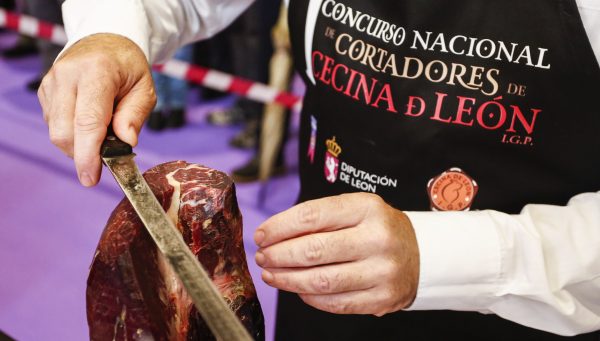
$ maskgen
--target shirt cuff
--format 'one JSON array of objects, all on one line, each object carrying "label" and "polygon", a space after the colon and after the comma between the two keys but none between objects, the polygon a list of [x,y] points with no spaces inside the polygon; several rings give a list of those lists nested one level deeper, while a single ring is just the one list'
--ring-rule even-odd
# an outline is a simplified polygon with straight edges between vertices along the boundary
[{"label": "shirt cuff", "polygon": [[406,212],[415,230],[420,254],[420,275],[417,295],[415,301],[407,310],[453,310],[486,312],[500,284],[502,264],[500,242],[492,216],[484,211],[475,212]]},{"label": "shirt cuff", "polygon": [[93,34],[104,33],[118,34],[127,38],[134,42],[143,52],[148,60],[150,55],[150,25],[147,19],[144,7],[140,0],[67,0],[62,6],[65,29],[68,38],[68,42],[65,47],[61,52],[59,56],[68,48],[83,38]]}]

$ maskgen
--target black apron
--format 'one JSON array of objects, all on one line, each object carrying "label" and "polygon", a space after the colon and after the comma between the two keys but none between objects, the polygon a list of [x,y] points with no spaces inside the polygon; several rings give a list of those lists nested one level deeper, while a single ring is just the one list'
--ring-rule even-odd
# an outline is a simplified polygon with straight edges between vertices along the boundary
[{"label": "black apron", "polygon": [[[300,131],[300,153],[301,201],[355,191],[375,192],[397,209],[418,211],[431,210],[433,197],[440,194],[429,181],[455,166],[467,173],[471,191],[457,196],[469,201],[445,207],[476,210],[491,209],[516,214],[529,202],[564,206],[574,194],[600,190],[600,110],[595,105],[600,88],[600,69],[587,37],[574,0],[405,0],[326,0],[320,1],[292,0],[290,4],[290,28],[296,66],[307,85]],[[490,314],[451,311],[397,312],[383,317],[329,314],[307,306],[294,294],[279,292],[276,339],[283,340],[557,340],[563,337],[525,327]],[[574,339],[599,341],[600,335],[595,333],[578,336]],[[317,3],[318,15],[307,15],[309,7]],[[306,38],[307,26],[314,25],[314,35]]]}]

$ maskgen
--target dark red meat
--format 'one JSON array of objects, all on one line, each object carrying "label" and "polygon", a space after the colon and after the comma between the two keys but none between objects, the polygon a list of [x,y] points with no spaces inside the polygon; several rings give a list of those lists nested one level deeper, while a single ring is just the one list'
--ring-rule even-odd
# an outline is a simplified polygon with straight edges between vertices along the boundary
[{"label": "dark red meat", "polygon": [[[113,212],[101,237],[89,274],[87,293],[87,315],[91,340],[215,340],[196,310],[182,285],[159,252],[128,201],[124,199]],[[242,218],[237,204],[234,184],[228,176],[221,172],[201,166],[180,161],[160,165],[147,171],[144,176],[161,204],[183,235],[185,241],[207,271],[229,305],[253,337],[258,340],[264,340],[264,322],[262,312],[246,262],[242,234]]]}]

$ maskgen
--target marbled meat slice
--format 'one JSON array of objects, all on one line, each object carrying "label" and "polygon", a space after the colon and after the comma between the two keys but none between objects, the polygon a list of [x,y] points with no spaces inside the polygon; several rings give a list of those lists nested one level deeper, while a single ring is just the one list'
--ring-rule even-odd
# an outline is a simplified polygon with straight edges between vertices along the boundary
[{"label": "marbled meat slice", "polygon": [[[212,334],[193,305],[181,283],[157,249],[129,202],[124,198],[113,212],[101,237],[89,274],[87,290],[87,315],[91,340],[153,340],[157,341],[202,340],[215,340]],[[168,215],[179,229],[188,245],[245,327],[256,340],[264,340],[264,321],[262,312],[246,262],[242,234],[242,218],[237,203],[234,184],[225,173],[197,165],[179,161],[160,165],[147,171],[144,176]]]}]

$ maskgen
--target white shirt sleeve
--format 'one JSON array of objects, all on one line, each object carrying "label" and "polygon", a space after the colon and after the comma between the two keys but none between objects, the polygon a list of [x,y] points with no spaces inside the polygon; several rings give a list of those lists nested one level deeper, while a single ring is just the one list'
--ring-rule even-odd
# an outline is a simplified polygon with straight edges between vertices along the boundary
[{"label": "white shirt sleeve", "polygon": [[571,199],[567,206],[527,205],[518,216],[494,211],[453,212],[407,212],[416,232],[421,260],[421,268],[417,298],[409,310],[456,310],[494,313],[506,319],[534,328],[562,335],[575,335],[600,329],[600,192],[581,194]]},{"label": "white shirt sleeve", "polygon": [[182,45],[212,36],[227,26],[253,2],[253,0],[67,0],[62,7],[66,33],[69,39],[65,49],[84,37],[98,33],[112,33],[121,35],[130,39],[140,47],[151,63],[163,61],[167,59]]}]

